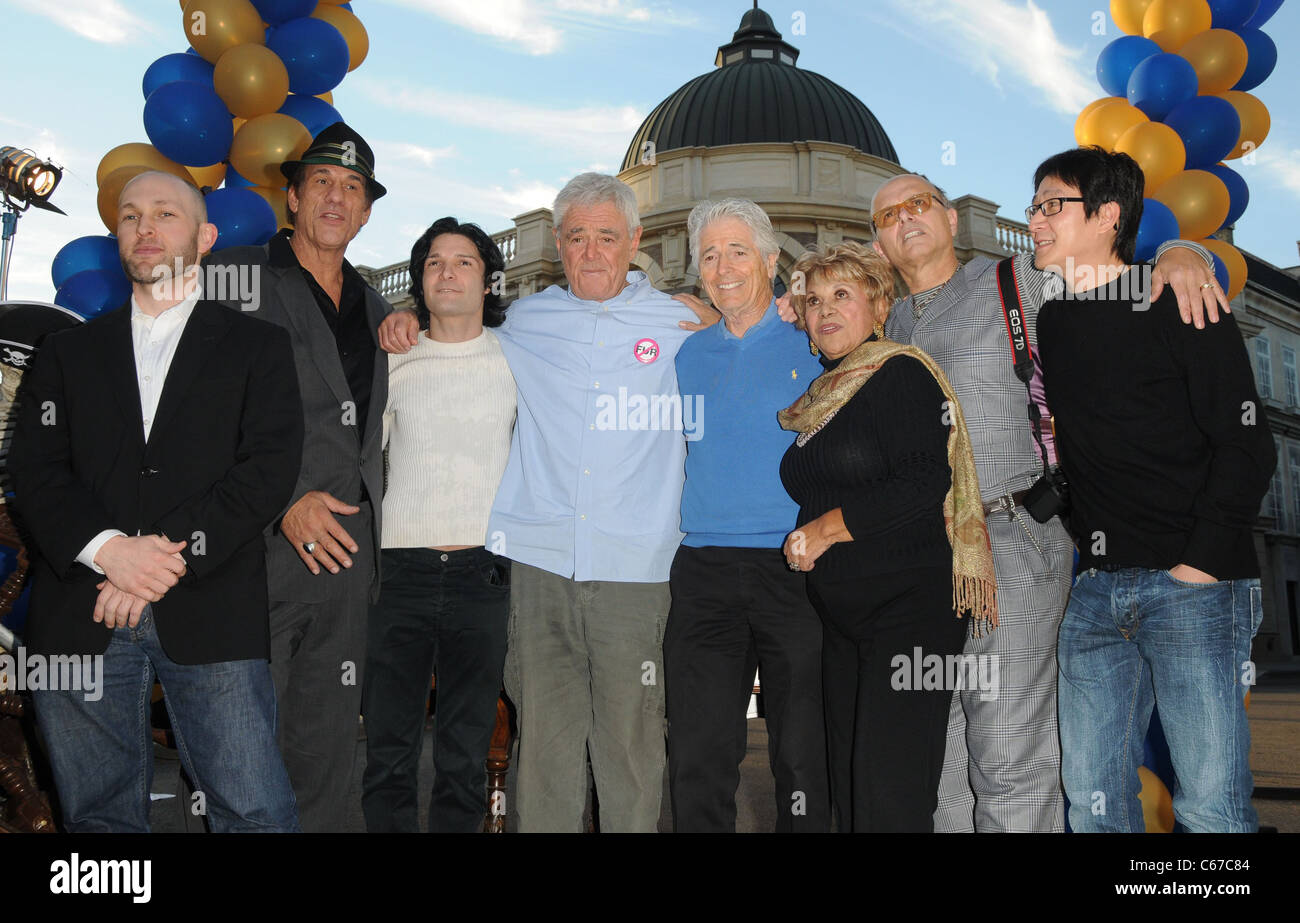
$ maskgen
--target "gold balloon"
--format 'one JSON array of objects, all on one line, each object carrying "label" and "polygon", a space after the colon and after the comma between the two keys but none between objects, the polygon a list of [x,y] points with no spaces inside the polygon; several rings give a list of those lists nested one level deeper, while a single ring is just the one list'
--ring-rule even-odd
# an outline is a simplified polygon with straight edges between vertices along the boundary
[{"label": "gold balloon", "polygon": [[234,117],[232,120],[232,138],[246,122],[247,118]]},{"label": "gold balloon", "polygon": [[1216,238],[1208,238],[1199,242],[1218,256],[1224,263],[1228,273],[1229,281],[1228,289],[1226,293],[1229,300],[1235,298],[1243,289],[1247,280],[1247,265],[1242,255],[1234,246]]},{"label": "gold balloon", "polygon": [[1114,151],[1126,153],[1134,159],[1142,169],[1145,177],[1145,196],[1149,197],[1169,179],[1183,171],[1186,157],[1183,142],[1175,131],[1162,123],[1146,121],[1133,126],[1123,133],[1115,142]]},{"label": "gold balloon", "polygon": [[207,61],[215,65],[223,53],[242,44],[264,44],[265,32],[260,15],[249,0],[189,0],[183,7],[183,27],[190,45]]},{"label": "gold balloon", "polygon": [[1229,91],[1218,95],[1233,105],[1241,119],[1241,131],[1237,144],[1229,155],[1225,156],[1225,160],[1236,159],[1260,146],[1270,131],[1271,121],[1268,109],[1256,96],[1243,91]]},{"label": "gold balloon", "polygon": [[1083,124],[1083,133],[1086,140],[1080,143],[1084,146],[1098,145],[1108,152],[1113,151],[1117,141],[1125,132],[1136,125],[1149,122],[1149,118],[1140,110],[1125,100],[1116,100],[1097,108]]},{"label": "gold balloon", "polygon": [[289,116],[277,113],[270,113],[250,119],[242,126],[232,142],[229,159],[230,163],[239,174],[256,185],[277,187],[285,181],[279,168],[281,163],[300,158],[311,142],[311,136],[301,123]]},{"label": "gold balloon", "polygon": [[1236,33],[1226,29],[1211,29],[1193,36],[1177,52],[1192,64],[1198,79],[1198,94],[1203,95],[1216,95],[1230,90],[1244,74],[1247,65],[1248,53],[1246,44]]},{"label": "gold balloon", "polygon": [[191,178],[185,167],[167,158],[149,143],[132,142],[120,145],[110,150],[101,160],[97,168],[96,181],[97,185],[102,185],[106,176],[121,167],[137,165],[147,169],[170,173],[187,180]]},{"label": "gold balloon", "polygon": [[1194,36],[1212,28],[1212,12],[1206,0],[1153,0],[1143,16],[1142,34],[1156,42],[1164,52],[1176,52]]},{"label": "gold balloon", "polygon": [[1243,704],[1243,707],[1248,710],[1250,705],[1251,695],[1251,690],[1248,688],[1246,691]]},{"label": "gold balloon", "polygon": [[284,189],[260,186],[249,187],[264,199],[272,208],[276,215],[277,229],[290,227],[287,216],[287,197]]},{"label": "gold balloon", "polygon": [[277,54],[264,46],[256,44],[245,44],[227,50],[216,63],[213,76],[215,90],[232,114],[245,119],[277,111],[289,94],[289,76],[285,66]]},{"label": "gold balloon", "polygon": [[1203,170],[1187,170],[1177,175],[1160,186],[1152,197],[1162,202],[1170,208],[1178,222],[1181,239],[1205,239],[1222,227],[1230,209],[1230,197],[1227,187],[1218,176]]},{"label": "gold balloon", "polygon": [[1122,101],[1125,97],[1107,96],[1090,102],[1080,113],[1076,119],[1074,130],[1076,142],[1079,146],[1086,146],[1083,133],[1083,126],[1088,117],[1100,107],[1111,102]]},{"label": "gold balloon", "polygon": [[1141,786],[1139,797],[1142,807],[1146,833],[1169,833],[1173,831],[1175,821],[1170,794],[1166,786],[1152,770],[1144,766],[1137,769]]},{"label": "gold balloon", "polygon": [[321,99],[327,103],[333,106],[333,96],[332,91],[326,91],[325,93],[319,94],[318,93],[317,98]]},{"label": "gold balloon", "polygon": [[1152,0],[1110,0],[1110,11],[1112,19],[1122,31],[1129,34],[1142,35],[1143,18],[1147,8],[1151,5]]},{"label": "gold balloon", "polygon": [[338,6],[322,4],[318,5],[311,16],[334,25],[343,36],[349,50],[349,71],[355,70],[364,60],[368,54],[369,44],[367,31],[354,13]]},{"label": "gold balloon", "polygon": [[206,188],[214,189],[220,186],[224,179],[227,171],[227,165],[224,161],[210,166],[185,168],[190,174],[195,185],[202,189]]}]

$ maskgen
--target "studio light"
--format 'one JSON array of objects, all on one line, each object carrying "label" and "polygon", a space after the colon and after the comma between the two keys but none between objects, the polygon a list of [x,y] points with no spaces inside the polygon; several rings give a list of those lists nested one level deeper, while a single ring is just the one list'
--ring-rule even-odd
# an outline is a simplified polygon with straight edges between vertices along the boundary
[{"label": "studio light", "polygon": [[12,146],[0,146],[0,217],[3,221],[0,231],[0,302],[6,297],[8,276],[18,217],[31,206],[61,214],[66,214],[48,201],[62,178],[62,170],[50,162],[41,160],[32,153]]}]

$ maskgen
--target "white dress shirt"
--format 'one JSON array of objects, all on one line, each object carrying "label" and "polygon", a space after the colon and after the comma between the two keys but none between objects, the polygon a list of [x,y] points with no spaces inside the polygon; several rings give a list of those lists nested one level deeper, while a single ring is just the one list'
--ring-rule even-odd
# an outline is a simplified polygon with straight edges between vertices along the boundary
[{"label": "white dress shirt", "polygon": [[[131,301],[131,322],[133,346],[145,441],[149,438],[163,388],[180,339],[201,295],[201,289],[196,287],[194,292],[181,302],[153,317],[142,312],[133,294]],[[95,556],[106,542],[115,537],[126,535],[118,529],[107,529],[96,535],[82,550],[75,560],[101,574],[103,570],[94,563]]]}]

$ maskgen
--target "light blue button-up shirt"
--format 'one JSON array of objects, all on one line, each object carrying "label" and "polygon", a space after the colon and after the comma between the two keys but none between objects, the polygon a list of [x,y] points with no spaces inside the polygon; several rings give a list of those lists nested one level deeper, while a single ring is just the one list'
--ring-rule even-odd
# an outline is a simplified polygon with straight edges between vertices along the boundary
[{"label": "light blue button-up shirt", "polygon": [[681,539],[679,512],[684,475],[685,441],[703,425],[702,409],[693,402],[683,408],[673,362],[688,334],[677,322],[697,319],[689,309],[653,287],[642,272],[628,272],[626,288],[606,302],[584,301],[558,285],[514,302],[497,333],[516,382],[518,414],[506,469],[489,520],[486,546],[510,559],[581,581],[666,582],[672,559]]}]

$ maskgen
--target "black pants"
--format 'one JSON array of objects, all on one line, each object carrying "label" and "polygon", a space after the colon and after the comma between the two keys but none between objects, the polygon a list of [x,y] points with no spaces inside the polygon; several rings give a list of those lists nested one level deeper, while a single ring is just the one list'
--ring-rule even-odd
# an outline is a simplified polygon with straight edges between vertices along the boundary
[{"label": "black pants", "polygon": [[821,624],[808,599],[804,575],[788,571],[780,550],[681,546],[673,562],[670,579],[672,602],[664,642],[670,791],[675,828],[678,832],[734,832],[739,768],[746,751],[746,713],[755,671],[759,666],[769,737],[770,764],[775,777],[777,832],[823,832],[829,829],[829,795],[821,685]]},{"label": "black pants", "polygon": [[380,599],[370,613],[363,704],[367,741],[367,763],[363,778],[363,810],[368,832],[418,832],[417,811],[418,764],[431,672],[437,677],[433,756],[435,778],[429,810],[429,832],[477,832],[485,815],[486,759],[495,722],[505,657],[509,609],[509,561],[480,548],[446,552],[424,549],[387,549],[382,552],[383,578]]},{"label": "black pants", "polygon": [[961,653],[969,624],[952,613],[952,570],[947,565],[833,582],[810,577],[809,594],[823,620],[823,680],[833,799],[840,832],[932,832],[953,687],[945,680],[916,689],[914,664],[918,647],[923,665],[930,654],[943,658]]}]

